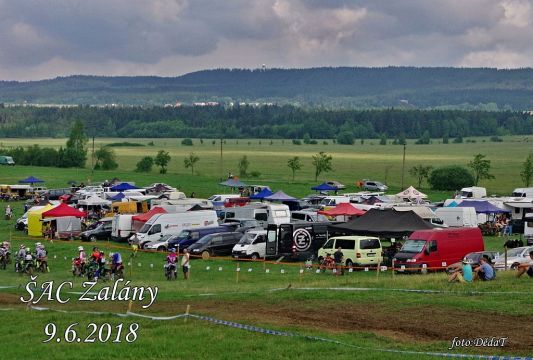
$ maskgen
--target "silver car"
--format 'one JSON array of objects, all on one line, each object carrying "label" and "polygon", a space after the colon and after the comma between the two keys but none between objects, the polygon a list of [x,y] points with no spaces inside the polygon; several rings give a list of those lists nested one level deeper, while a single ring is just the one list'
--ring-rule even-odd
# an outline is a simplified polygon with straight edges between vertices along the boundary
[{"label": "silver car", "polygon": [[387,186],[380,182],[376,181],[368,180],[364,180],[363,183],[363,189],[366,190],[371,191],[375,191],[384,192],[388,190],[388,186]]},{"label": "silver car", "polygon": [[[507,250],[507,269],[515,269],[519,264],[523,263],[527,263],[531,261],[529,255],[530,251],[533,251],[533,246],[528,246],[524,247],[520,247]],[[494,268],[498,270],[505,270],[505,255],[500,253],[500,257],[494,263]]]}]

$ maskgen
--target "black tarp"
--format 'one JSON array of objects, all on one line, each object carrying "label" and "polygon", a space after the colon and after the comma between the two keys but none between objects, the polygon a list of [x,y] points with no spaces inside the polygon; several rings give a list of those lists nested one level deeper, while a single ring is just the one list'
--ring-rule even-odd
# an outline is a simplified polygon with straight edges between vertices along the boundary
[{"label": "black tarp", "polygon": [[386,237],[396,237],[407,236],[417,230],[433,229],[435,226],[424,220],[412,211],[403,211],[399,212],[392,209],[381,210],[375,209],[370,209],[366,214],[343,224],[329,226],[329,232],[337,232],[361,235],[372,235],[376,236],[380,235]]}]

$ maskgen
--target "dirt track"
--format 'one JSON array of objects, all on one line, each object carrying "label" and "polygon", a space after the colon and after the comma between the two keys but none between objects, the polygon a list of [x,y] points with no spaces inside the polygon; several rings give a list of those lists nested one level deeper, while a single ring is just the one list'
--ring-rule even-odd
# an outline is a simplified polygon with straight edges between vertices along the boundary
[{"label": "dirt track", "polygon": [[[371,332],[381,336],[403,342],[422,342],[443,341],[449,343],[456,337],[469,339],[480,337],[508,337],[508,342],[505,348],[508,352],[519,351],[526,354],[533,354],[533,316],[514,316],[483,312],[470,312],[426,305],[419,306],[392,313],[375,304],[365,303],[329,302],[319,306],[314,302],[288,302],[272,304],[257,300],[245,301],[206,299],[201,300],[161,301],[155,303],[150,309],[150,313],[165,314],[171,315],[184,312],[189,303],[191,307],[191,313],[213,316],[225,320],[265,325],[275,328],[282,326],[297,326],[303,328],[310,328],[331,333],[353,331]],[[14,295],[0,294],[0,306],[20,305],[20,301]],[[123,303],[105,303],[105,310],[122,312],[126,309]],[[99,306],[84,306],[84,310],[104,310]],[[490,348],[479,348],[479,353],[492,353]]]}]

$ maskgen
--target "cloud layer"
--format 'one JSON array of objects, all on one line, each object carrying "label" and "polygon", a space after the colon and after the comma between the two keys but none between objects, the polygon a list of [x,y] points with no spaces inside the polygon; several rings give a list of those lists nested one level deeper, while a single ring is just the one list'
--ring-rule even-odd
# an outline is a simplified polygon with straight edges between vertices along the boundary
[{"label": "cloud layer", "polygon": [[363,0],[355,1],[327,0],[93,0],[89,1],[69,0],[0,0],[0,78],[24,80],[75,74],[128,75],[152,75],[173,76],[200,69],[223,67],[240,67],[255,68],[265,64],[269,67],[355,66],[385,66],[389,65],[495,67],[508,68],[533,66],[533,2],[529,0]]}]

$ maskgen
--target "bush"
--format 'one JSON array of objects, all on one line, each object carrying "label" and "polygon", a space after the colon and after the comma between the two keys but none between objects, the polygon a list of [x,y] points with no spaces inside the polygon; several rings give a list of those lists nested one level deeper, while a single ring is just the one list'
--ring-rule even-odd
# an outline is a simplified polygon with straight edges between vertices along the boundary
[{"label": "bush", "polygon": [[310,140],[308,144],[314,145],[318,144],[317,140],[311,139],[313,140]]},{"label": "bush", "polygon": [[328,142],[327,141],[323,141],[323,145],[328,145]]},{"label": "bush", "polygon": [[453,141],[453,143],[463,143],[463,139],[460,135],[459,137],[456,137]]},{"label": "bush", "polygon": [[193,142],[192,139],[188,138],[186,138],[181,141],[181,145],[188,146],[193,146]]},{"label": "bush", "polygon": [[301,141],[297,139],[293,139],[292,142],[294,145],[302,145],[302,142]]},{"label": "bush", "polygon": [[143,157],[136,165],[136,172],[151,172],[154,161],[152,157],[146,156],[147,157]]},{"label": "bush", "polygon": [[[142,147],[146,145],[139,143],[126,142],[126,141],[124,142],[119,142],[107,144],[106,146],[111,147]],[[153,142],[152,141],[152,145],[150,145],[150,142],[148,145],[153,146]]]},{"label": "bush", "polygon": [[354,140],[353,133],[348,131],[344,131],[339,134],[337,138],[337,142],[338,144],[349,145],[353,145],[355,141]]},{"label": "bush", "polygon": [[470,172],[466,168],[459,166],[449,166],[438,168],[432,171],[428,179],[428,182],[433,190],[449,190],[454,191],[474,184],[474,178]]},{"label": "bush", "polygon": [[496,136],[492,136],[490,139],[491,142],[503,142],[503,139],[500,137]]},{"label": "bush", "polygon": [[151,141],[146,145],[151,146],[155,146],[154,142],[152,141]]}]

